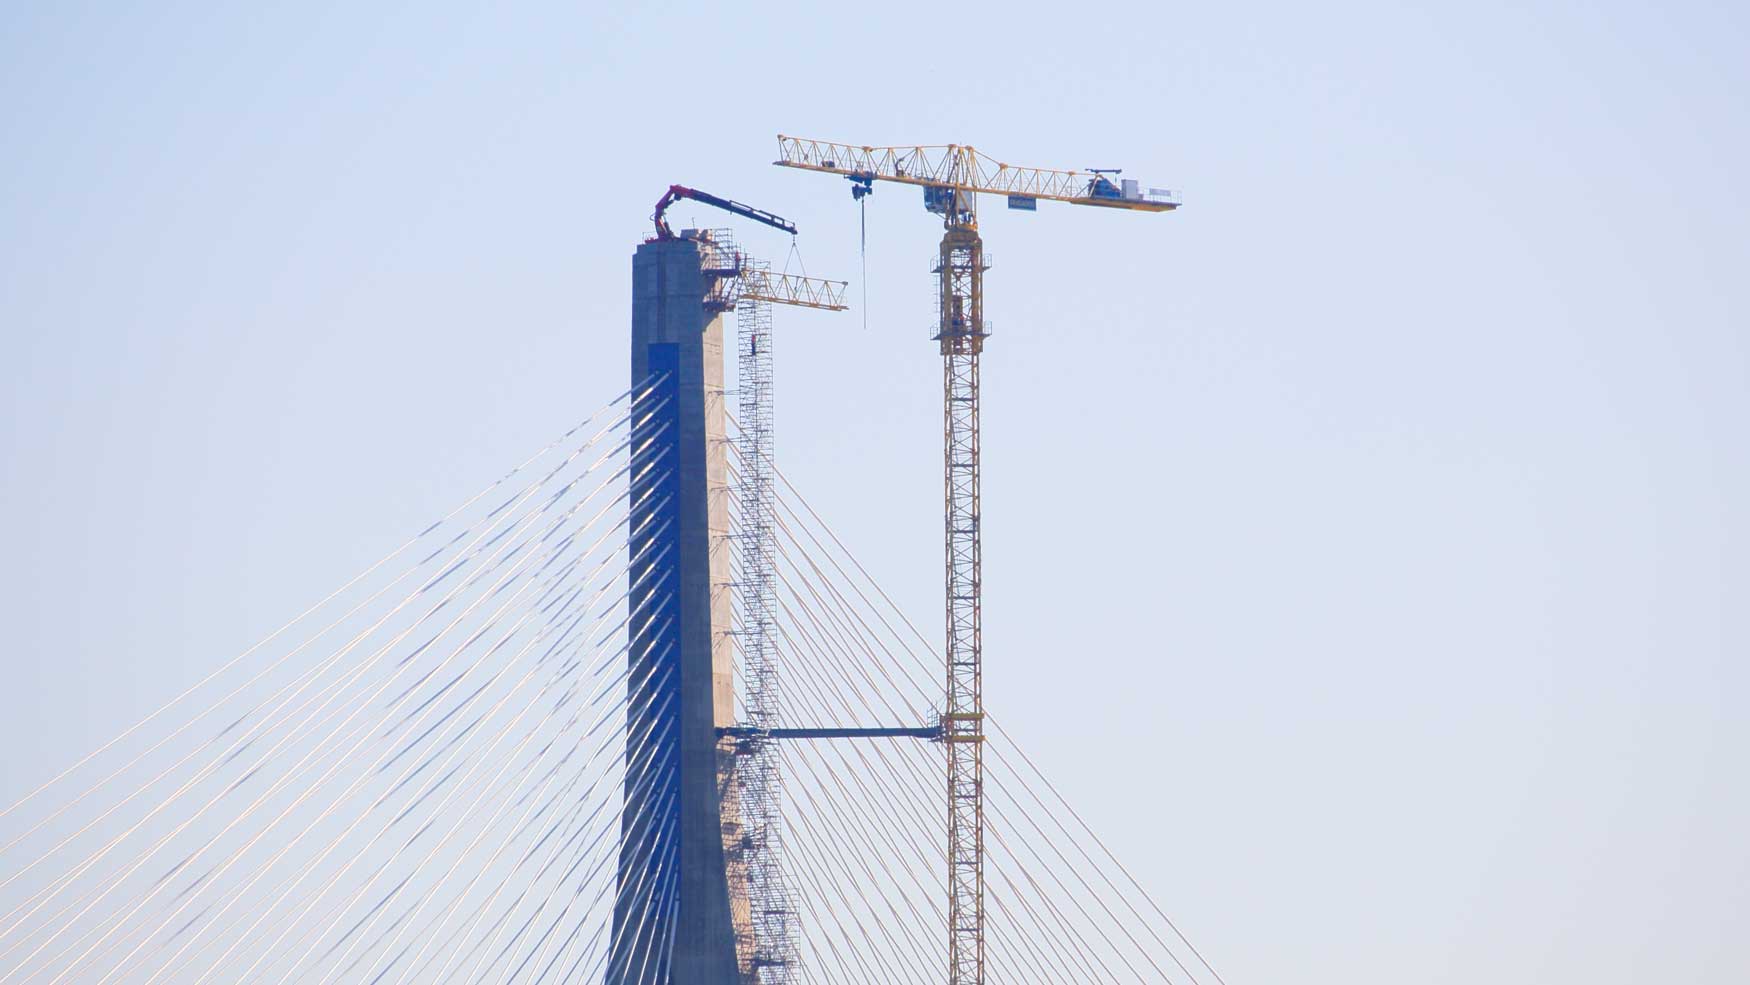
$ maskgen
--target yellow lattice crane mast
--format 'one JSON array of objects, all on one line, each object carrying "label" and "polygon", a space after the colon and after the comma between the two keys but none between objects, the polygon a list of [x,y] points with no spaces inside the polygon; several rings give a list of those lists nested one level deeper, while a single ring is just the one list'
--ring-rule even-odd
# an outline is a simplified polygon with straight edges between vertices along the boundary
[{"label": "yellow lattice crane mast", "polygon": [[947,752],[948,910],[948,985],[985,985],[983,837],[980,479],[979,474],[979,356],[988,333],[982,311],[982,275],[988,267],[977,227],[976,202],[978,193],[1006,194],[1010,209],[1034,210],[1039,200],[1148,212],[1170,211],[1178,206],[1176,195],[1161,189],[1143,189],[1112,170],[1070,171],[1017,167],[998,162],[965,145],[872,147],[780,136],[778,165],[841,175],[851,180],[854,199],[862,202],[878,179],[922,186],[926,210],[943,217],[945,229],[934,271],[938,276],[939,349],[944,359],[944,430],[946,697],[940,728]]}]

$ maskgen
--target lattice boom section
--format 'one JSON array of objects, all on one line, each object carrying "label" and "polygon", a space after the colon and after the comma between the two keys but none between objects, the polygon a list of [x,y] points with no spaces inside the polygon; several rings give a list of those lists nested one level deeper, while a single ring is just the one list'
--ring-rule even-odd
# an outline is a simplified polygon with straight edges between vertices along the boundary
[{"label": "lattice boom section", "polygon": [[942,724],[947,753],[949,803],[948,820],[949,985],[983,985],[985,956],[984,921],[981,629],[981,560],[979,450],[979,355],[987,333],[982,311],[982,277],[986,264],[981,240],[973,228],[951,225],[942,242],[936,271],[939,275],[939,324],[937,337],[944,360],[944,456],[946,623],[946,706]]}]

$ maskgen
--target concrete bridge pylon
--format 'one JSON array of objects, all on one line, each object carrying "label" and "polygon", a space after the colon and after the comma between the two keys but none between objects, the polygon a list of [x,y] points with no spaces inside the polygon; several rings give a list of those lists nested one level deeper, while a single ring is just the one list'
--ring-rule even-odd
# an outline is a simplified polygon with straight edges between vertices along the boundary
[{"label": "concrete bridge pylon", "polygon": [[678,237],[651,239],[634,254],[630,376],[634,387],[649,390],[634,406],[629,604],[635,617],[630,625],[628,735],[646,737],[628,744],[617,890],[606,985],[741,985],[748,980],[751,936],[746,885],[736,862],[742,832],[735,785],[734,741],[718,731],[735,724],[731,627],[728,479],[725,442],[724,345],[721,311],[712,302],[716,259],[709,240],[685,231]]}]

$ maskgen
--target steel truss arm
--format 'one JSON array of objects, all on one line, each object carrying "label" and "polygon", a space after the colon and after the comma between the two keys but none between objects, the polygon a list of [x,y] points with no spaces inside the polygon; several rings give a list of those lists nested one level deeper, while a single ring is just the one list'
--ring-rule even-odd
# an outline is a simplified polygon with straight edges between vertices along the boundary
[{"label": "steel truss arm", "polygon": [[744,739],[760,738],[783,739],[885,738],[908,737],[935,740],[942,738],[943,732],[942,726],[908,727],[841,728],[776,728],[766,729],[750,726],[731,726],[717,729],[720,736]]},{"label": "steel truss arm", "polygon": [[923,145],[907,147],[869,147],[779,135],[780,157],[774,164],[868,179],[878,179],[917,185],[1066,202],[1074,204],[1155,212],[1173,210],[1179,204],[1173,192],[1157,191],[1138,198],[1124,198],[1108,178],[1090,171],[1070,171],[1012,166],[995,160],[967,145]]}]

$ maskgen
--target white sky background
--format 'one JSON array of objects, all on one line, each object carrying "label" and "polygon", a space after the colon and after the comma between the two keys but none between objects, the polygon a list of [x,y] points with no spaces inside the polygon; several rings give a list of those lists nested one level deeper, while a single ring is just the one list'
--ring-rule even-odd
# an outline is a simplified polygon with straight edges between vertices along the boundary
[{"label": "white sky background", "polygon": [[[759,9],[731,4],[609,14],[543,7],[298,5],[280,12],[173,5],[11,5],[0,20],[0,289],[4,536],[0,799],[9,802],[278,625],[625,387],[631,254],[664,187],[686,183],[794,218],[810,273],[858,280],[857,214],[842,180],[772,168],[777,131],[864,143],[968,142],[1017,165],[1109,168],[1186,194],[1181,213],[1147,217],[1052,205],[1013,215],[987,200],[986,521],[988,702],[1231,982],[1735,982],[1750,977],[1746,688],[1750,384],[1749,14],[1729,4],[1672,5],[1268,6]],[[779,462],[916,620],[940,626],[940,368],[930,335],[930,263],[940,230],[912,188],[881,187],[869,202],[868,318],[777,310]],[[783,267],[784,236],[742,224],[742,241]],[[675,226],[727,218],[683,202]]]}]

